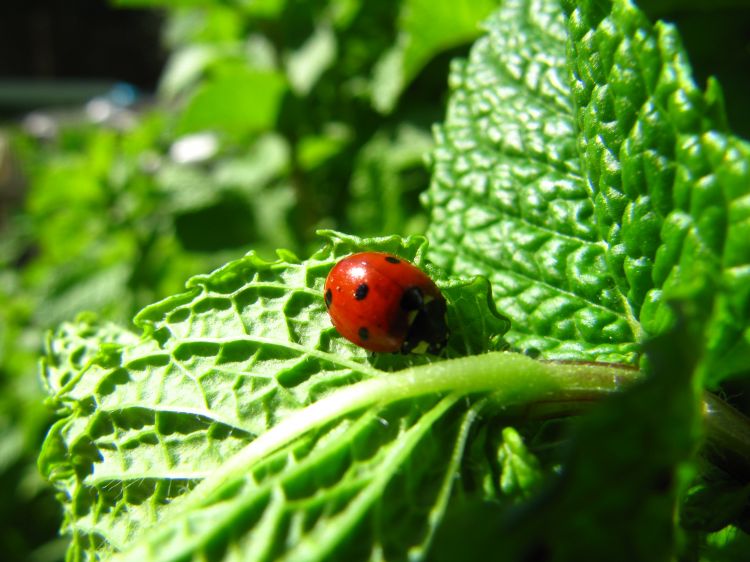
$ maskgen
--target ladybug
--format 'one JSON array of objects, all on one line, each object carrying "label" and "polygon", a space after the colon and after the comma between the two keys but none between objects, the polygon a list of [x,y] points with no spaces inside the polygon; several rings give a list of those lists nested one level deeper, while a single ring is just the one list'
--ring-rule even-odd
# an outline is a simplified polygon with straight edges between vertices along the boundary
[{"label": "ladybug", "polygon": [[342,336],[365,349],[376,352],[422,353],[427,351],[436,355],[446,346],[448,335],[446,320],[446,301],[437,286],[425,273],[408,261],[386,253],[364,252],[351,255],[339,261],[330,272],[325,283],[324,298],[332,323]]}]

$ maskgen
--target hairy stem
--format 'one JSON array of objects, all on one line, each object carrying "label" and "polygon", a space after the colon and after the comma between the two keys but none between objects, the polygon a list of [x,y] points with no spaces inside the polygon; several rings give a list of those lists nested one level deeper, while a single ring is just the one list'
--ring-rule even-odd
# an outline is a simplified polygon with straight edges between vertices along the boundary
[{"label": "hairy stem", "polygon": [[[629,366],[612,364],[549,362],[537,361],[521,354],[497,352],[434,363],[379,376],[336,391],[290,416],[246,446],[214,473],[203,481],[181,500],[175,502],[163,522],[179,520],[182,516],[222,498],[223,492],[231,488],[259,461],[310,431],[347,414],[371,407],[378,407],[402,400],[432,394],[452,394],[452,402],[462,396],[486,393],[493,406],[512,411],[524,417],[559,417],[582,412],[588,405],[643,379],[643,373]],[[750,421],[714,396],[707,394],[704,400],[708,442],[716,457],[738,459],[750,466]],[[150,533],[160,533],[158,527]]]},{"label": "hairy stem", "polygon": [[430,394],[457,393],[464,395],[491,391],[494,404],[509,407],[540,402],[566,402],[579,400],[588,401],[608,395],[641,378],[641,374],[626,365],[550,363],[537,361],[521,354],[498,352],[433,363],[379,376],[336,391],[287,418],[243,448],[216,472],[202,482],[182,501],[175,502],[174,510],[184,511],[211,502],[227,486],[231,486],[236,474],[245,474],[257,462],[307,432],[347,414],[372,406],[384,405],[406,399]]}]

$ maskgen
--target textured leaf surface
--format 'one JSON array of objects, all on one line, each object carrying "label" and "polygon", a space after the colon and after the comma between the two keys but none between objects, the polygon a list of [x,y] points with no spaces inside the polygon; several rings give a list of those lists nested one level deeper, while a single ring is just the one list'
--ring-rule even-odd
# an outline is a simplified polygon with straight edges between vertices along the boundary
[{"label": "textured leaf surface", "polygon": [[[239,450],[295,413],[344,386],[385,373],[381,369],[430,362],[431,357],[371,356],[339,337],[330,325],[320,291],[329,269],[342,256],[364,247],[355,239],[333,236],[330,246],[304,262],[285,252],[277,262],[266,262],[251,254],[209,275],[192,278],[187,291],[144,309],[135,320],[144,330],[143,338],[84,317],[78,324],[63,326],[51,341],[44,374],[55,405],[66,415],[50,431],[39,463],[43,471],[64,492],[67,529],[72,535],[71,559],[96,558],[129,547],[140,534],[163,517],[164,506],[228,463]],[[288,446],[227,478],[230,490],[189,502],[212,501],[211,507],[185,511],[191,536],[185,537],[180,521],[143,544],[152,560],[226,549],[227,556],[262,560],[284,555],[294,558],[314,549],[320,556],[349,542],[356,528],[367,538],[351,547],[375,551],[419,549],[430,536],[430,512],[441,502],[452,481],[454,450],[466,436],[460,418],[469,414],[448,415],[457,399],[433,396],[416,405],[400,408],[386,404],[332,419],[328,424],[295,425],[298,439],[288,438]],[[462,327],[451,339],[448,355],[474,354],[497,347],[508,322],[494,314],[485,280],[443,284],[450,303],[449,324]],[[421,261],[424,241],[389,238],[368,241],[366,246]],[[392,509],[411,513],[404,540],[381,531]],[[422,497],[424,503],[410,501],[411,487]],[[373,514],[375,527],[368,527],[366,513]],[[388,488],[388,503],[380,501]]]},{"label": "textured leaf surface", "polygon": [[491,277],[498,308],[514,321],[508,339],[519,349],[538,350],[546,357],[635,362],[638,341],[663,332],[672,322],[666,299],[690,295],[697,303],[694,325],[710,334],[708,371],[718,376],[721,359],[733,353],[747,361],[747,313],[750,294],[750,240],[747,215],[750,147],[724,131],[720,92],[712,81],[704,94],[695,87],[674,29],[664,24],[653,26],[628,2],[586,3],[565,14],[554,0],[509,0],[488,23],[489,35],[476,43],[468,61],[455,63],[451,79],[453,91],[446,124],[437,129],[438,146],[433,154],[433,180],[427,199],[432,210],[431,257],[450,271],[480,273]]},{"label": "textured leaf surface", "polygon": [[[494,302],[486,280],[455,281],[439,270],[431,270],[449,300],[450,357],[475,356],[446,362],[427,357],[371,356],[337,336],[329,323],[320,293],[327,271],[340,256],[365,248],[392,252],[421,263],[427,250],[421,239],[356,239],[328,233],[332,244],[304,262],[285,251],[272,263],[252,254],[189,282],[188,291],[146,308],[136,317],[142,336],[86,318],[64,327],[50,340],[44,377],[61,417],[47,438],[39,465],[60,491],[72,544],[69,559],[170,560],[377,560],[422,559],[438,531],[449,537],[429,554],[456,559],[507,542],[507,555],[536,560],[549,552],[575,553],[588,543],[569,541],[582,527],[602,559],[619,539],[629,543],[628,560],[674,554],[676,476],[697,445],[698,387],[706,373],[716,380],[746,367],[748,360],[748,145],[724,132],[720,94],[712,82],[704,95],[694,87],[673,30],[665,26],[652,27],[628,2],[584,2],[566,12],[553,0],[508,0],[488,25],[488,36],[476,44],[469,61],[455,65],[448,120],[438,131],[430,193],[432,256],[455,277],[480,273],[493,280]],[[495,305],[514,320],[509,339],[518,348],[552,358],[637,362],[644,337],[673,332],[674,320],[666,299],[682,301],[686,335],[650,355],[653,378],[581,426],[562,480],[556,480],[514,430],[474,424],[494,407],[593,400],[636,377],[635,371],[599,366],[606,378],[586,385],[588,365],[553,364],[511,354],[482,354],[502,347],[507,321],[495,314]],[[549,482],[559,486],[526,506],[526,523],[499,536],[513,501],[523,501]],[[449,502],[458,476],[469,499],[465,518]],[[682,348],[696,349],[697,373],[691,358],[669,361]],[[457,533],[456,519],[483,536]],[[653,443],[657,453],[643,459],[643,442]],[[517,364],[512,378],[504,371],[508,358]],[[260,127],[248,113],[241,127]],[[536,541],[541,521],[546,541]]]}]

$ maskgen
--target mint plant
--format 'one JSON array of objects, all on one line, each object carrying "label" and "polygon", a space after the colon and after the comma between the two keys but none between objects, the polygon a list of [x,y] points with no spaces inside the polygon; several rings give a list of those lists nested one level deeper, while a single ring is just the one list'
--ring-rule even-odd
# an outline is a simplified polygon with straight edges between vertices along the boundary
[{"label": "mint plant", "polygon": [[[475,43],[468,60],[454,63],[448,112],[430,159],[433,181],[424,198],[431,215],[426,237],[361,238],[323,230],[329,242],[305,260],[282,250],[274,262],[250,253],[206,275],[192,277],[184,291],[144,308],[135,318],[140,335],[88,315],[63,325],[50,338],[42,369],[50,399],[60,415],[46,438],[39,466],[60,491],[71,560],[177,560],[480,559],[555,559],[665,560],[684,552],[710,551],[729,560],[747,542],[747,494],[721,465],[697,473],[696,452],[704,441],[749,460],[746,421],[703,393],[726,379],[746,375],[749,355],[750,244],[745,207],[750,191],[750,145],[727,132],[718,83],[710,81],[705,93],[696,88],[675,31],[665,24],[651,25],[629,1],[562,3],[551,0],[508,0],[486,23],[487,35]],[[327,271],[344,255],[365,249],[392,252],[429,269],[449,302],[450,343],[444,357],[371,355],[340,338],[329,324],[321,292]],[[561,437],[548,419],[558,420],[607,398]]]},{"label": "mint plant", "polygon": [[564,19],[555,3],[511,2],[489,22],[490,35],[477,43],[468,62],[456,64],[452,79],[455,88],[446,124],[438,130],[432,186],[426,198],[433,211],[428,235],[433,243],[430,257],[451,271],[473,272],[490,276],[499,308],[514,320],[509,338],[515,347],[536,349],[547,357],[635,362],[638,342],[663,332],[670,324],[669,298],[688,297],[702,303],[696,321],[711,335],[706,367],[713,383],[740,366],[726,360],[730,349],[745,348],[746,322],[748,241],[740,209],[746,192],[748,145],[725,131],[718,84],[711,80],[705,95],[695,87],[673,28],[660,24],[652,27],[630,3],[614,2],[610,13],[569,5],[570,15]]}]

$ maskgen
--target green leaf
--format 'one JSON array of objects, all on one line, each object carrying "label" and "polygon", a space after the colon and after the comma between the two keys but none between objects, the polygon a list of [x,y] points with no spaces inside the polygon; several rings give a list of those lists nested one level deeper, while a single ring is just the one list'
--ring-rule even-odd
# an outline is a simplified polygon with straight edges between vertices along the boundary
[{"label": "green leaf", "polygon": [[[663,560],[673,557],[678,548],[680,531],[674,515],[679,496],[694,476],[693,455],[702,437],[702,410],[698,344],[692,337],[684,320],[676,329],[648,343],[645,350],[649,363],[649,378],[632,390],[601,405],[592,414],[580,420],[563,476],[556,484],[544,515],[549,517],[549,547],[563,559],[579,559],[591,554],[595,560],[604,556],[614,560]],[[529,548],[537,548],[533,530],[538,523],[532,516],[527,519]],[[621,550],[613,553],[612,544],[623,545]]]},{"label": "green leaf", "polygon": [[[175,8],[200,7],[205,8],[207,4],[206,0],[113,0],[113,3],[117,6],[132,8],[137,7],[141,8],[146,7]],[[260,16],[271,17],[277,16],[283,9],[286,3],[286,0],[234,0],[229,4],[235,4],[243,7],[244,11],[251,14]]]},{"label": "green leaf", "polygon": [[[192,278],[186,292],[145,308],[135,320],[144,330],[143,338],[85,318],[72,325],[64,325],[50,342],[44,373],[55,406],[65,414],[48,435],[39,463],[44,473],[65,493],[66,528],[72,535],[71,560],[124,549],[160,516],[165,504],[184,494],[191,509],[178,510],[174,525],[160,525],[141,546],[157,545],[160,554],[202,552],[217,540],[227,548],[271,553],[283,547],[275,533],[308,538],[289,553],[339,547],[373,509],[399,509],[397,502],[379,503],[385,489],[415,486],[433,500],[414,509],[414,529],[403,542],[386,534],[380,540],[420,548],[433,523],[427,516],[436,502],[444,505],[466,433],[457,395],[447,400],[423,388],[424,399],[398,406],[392,405],[419,390],[420,385],[378,382],[356,399],[331,398],[336,389],[386,374],[381,368],[429,363],[435,359],[424,356],[381,356],[374,358],[337,335],[329,322],[321,294],[326,273],[339,258],[361,248],[384,250],[420,262],[425,249],[423,240],[388,238],[363,241],[329,233],[331,244],[304,263],[285,251],[276,262],[265,262],[252,253],[208,275]],[[507,320],[494,315],[486,280],[441,282],[450,306],[449,324],[456,327],[447,355],[478,353],[501,346]],[[220,469],[219,489],[209,493],[189,490]],[[197,525],[193,538],[185,542],[178,530],[185,516]],[[321,522],[329,518],[346,521],[336,533]],[[407,495],[395,491],[387,497],[400,497],[405,509],[411,505]],[[300,497],[284,507],[282,489],[289,499]],[[434,456],[434,462],[422,463],[424,456]],[[239,523],[244,530],[239,537],[234,536]],[[373,430],[392,427],[385,435]],[[268,452],[252,458],[254,450]],[[450,373],[443,380],[455,384]],[[213,503],[224,497],[224,507]]]},{"label": "green leaf", "polygon": [[232,50],[245,36],[242,14],[230,6],[213,5],[211,9],[174,9],[170,11],[164,32],[165,42],[170,48],[178,52],[183,49],[198,44],[211,45],[224,48],[228,47]]},{"label": "green leaf", "polygon": [[311,135],[301,138],[297,145],[298,158],[300,166],[306,170],[313,170],[323,165],[330,159],[343,151],[352,141],[353,134],[351,130],[343,124],[339,123],[330,123],[319,135]]},{"label": "green leaf", "polygon": [[[321,293],[326,274],[340,257],[365,248],[390,252],[423,263],[424,239],[386,238],[363,240],[328,232],[329,245],[304,262],[282,250],[277,261],[265,262],[252,253],[210,274],[192,278],[187,291],[145,308],[135,320],[145,330],[141,337],[85,317],[61,328],[50,341],[44,371],[52,402],[62,416],[48,434],[40,459],[40,469],[60,489],[66,516],[65,529],[72,537],[69,559],[108,558],[143,561],[212,556],[247,559],[358,559],[376,556],[422,559],[447,508],[474,424],[482,414],[517,406],[606,395],[639,378],[633,370],[591,365],[554,365],[519,355],[486,351],[502,348],[507,321],[495,313],[486,280],[445,280],[439,270],[430,269],[449,302],[448,324],[452,332],[445,357],[368,354],[337,335],[328,320]],[[513,432],[506,431],[501,457],[507,480],[495,486],[504,494],[523,495],[536,486],[538,469]]]},{"label": "green leaf", "polygon": [[[51,397],[58,395],[86,369],[93,363],[111,364],[119,346],[137,345],[139,339],[129,331],[115,324],[101,321],[92,313],[83,313],[77,318],[75,323],[64,323],[59,327],[54,335],[47,338],[46,347],[46,355],[43,360],[42,371],[46,376],[42,379]],[[52,403],[57,401],[53,398]]]},{"label": "green leaf", "polygon": [[639,342],[662,333],[675,321],[666,302],[672,298],[690,298],[696,305],[688,314],[692,329],[704,332],[707,348],[703,367],[712,383],[732,373],[722,359],[739,350],[731,365],[747,362],[748,313],[750,301],[750,243],[747,215],[750,174],[750,145],[726,133],[718,84],[711,80],[705,93],[696,88],[675,30],[662,22],[653,26],[628,1],[572,4],[566,16],[555,1],[511,0],[487,22],[488,36],[477,42],[468,61],[455,63],[451,77],[452,93],[447,120],[437,131],[437,147],[432,156],[433,182],[425,200],[431,208],[431,258],[450,271],[488,275],[499,310],[514,321],[508,339],[515,348],[535,351],[548,358],[586,359],[634,363],[637,359]]},{"label": "green leaf", "polygon": [[172,100],[190,87],[195,85],[212,62],[227,54],[223,49],[218,49],[214,45],[198,44],[196,45],[189,45],[173,53],[170,58],[160,80],[159,87],[159,94],[167,100]]},{"label": "green leaf", "polygon": [[226,71],[200,85],[189,101],[180,119],[179,128],[182,133],[206,130],[220,130],[237,134],[267,130],[275,124],[282,98],[286,90],[286,80],[280,73],[272,71],[251,70],[242,68],[236,68]]},{"label": "green leaf", "polygon": [[424,168],[423,157],[432,147],[432,140],[428,131],[409,126],[401,126],[392,136],[381,130],[361,149],[353,170],[350,191],[351,201],[347,209],[348,222],[353,231],[379,235],[395,232],[421,232],[425,219],[424,214],[419,207],[417,194],[423,190],[429,180]]},{"label": "green leaf", "polygon": [[731,562],[743,559],[750,548],[750,535],[735,527],[730,526],[720,531],[711,534],[707,536],[706,544],[702,550],[703,557],[700,559],[715,562]]},{"label": "green leaf", "polygon": [[307,95],[325,71],[336,59],[336,37],[332,28],[325,24],[321,24],[316,27],[315,31],[300,48],[293,52],[288,54],[285,60],[288,80],[293,91],[300,96]]},{"label": "green leaf", "polygon": [[[705,381],[731,376],[748,364],[747,145],[725,133],[719,89],[712,81],[705,95],[696,91],[671,29],[651,26],[627,2],[585,2],[565,15],[554,1],[506,1],[466,64],[456,64],[448,123],[439,130],[430,195],[433,248],[420,239],[359,239],[328,233],[332,244],[304,261],[285,251],[273,262],[252,254],[191,281],[187,291],[145,308],[137,318],[141,335],[86,318],[62,327],[50,341],[43,375],[60,417],[46,439],[39,466],[59,490],[72,543],[68,559],[262,559],[458,559],[495,552],[531,560],[559,553],[578,560],[595,551],[599,558],[660,559],[676,554],[675,504],[692,468],[688,462],[697,446],[698,388]],[[373,357],[340,338],[330,326],[320,293],[325,275],[337,258],[363,248],[401,254],[428,269],[448,298],[451,339],[445,357],[382,355]],[[221,164],[207,163],[160,186],[176,191],[184,179],[208,180],[196,202],[187,197],[173,237],[155,242],[149,259],[157,262],[171,243],[208,244],[239,225],[277,234],[295,195],[287,181],[288,147],[252,153],[269,167],[249,178],[243,148]],[[647,382],[602,407],[578,427],[565,463],[557,466],[505,424],[515,413],[569,413],[559,405],[595,401],[642,377],[623,367],[537,361],[519,354],[502,353],[507,320],[496,314],[495,305],[514,319],[509,338],[516,347],[551,358],[637,362],[645,338],[661,334],[658,351],[641,360],[652,372]],[[279,96],[266,98],[270,115],[258,117],[242,92],[214,90],[193,115],[201,94],[230,77],[254,84],[231,59],[188,104],[197,127],[218,125],[240,135],[270,127],[277,117]],[[296,128],[294,163],[313,168],[341,146],[312,137],[332,109],[326,104]],[[105,141],[92,162],[101,184],[80,171],[82,190],[72,194],[99,209],[113,196],[101,186],[125,187]],[[408,140],[386,143],[370,145],[395,148],[388,169],[372,166],[387,181],[416,162]],[[224,195],[265,194],[256,216],[240,199],[221,199],[234,220],[207,206],[213,185]],[[708,538],[716,545],[739,549],[748,541],[742,532]],[[212,32],[224,38],[246,28],[230,16]],[[70,237],[82,245],[93,236],[69,220]],[[370,59],[358,49],[340,49],[346,61]],[[43,204],[53,222],[65,196]],[[683,321],[678,332],[670,302],[679,301]],[[360,199],[374,201],[383,194],[368,184]],[[362,82],[345,80],[340,86],[361,92]],[[424,256],[432,255],[445,269],[430,267]],[[122,214],[99,213],[99,223]],[[720,508],[739,513],[742,503]]]},{"label": "green leaf", "polygon": [[499,486],[505,496],[511,496],[530,497],[538,488],[542,480],[542,472],[537,458],[527,449],[522,438],[513,427],[505,427],[502,432],[503,442],[498,451],[497,460],[500,467],[500,475]]},{"label": "green leaf", "polygon": [[496,0],[407,0],[402,4],[399,16],[399,36],[395,45],[380,57],[374,72],[372,99],[374,108],[383,113],[388,113],[392,111],[403,91],[419,72],[433,57],[451,48],[468,43],[480,35],[479,23],[499,4]]}]

